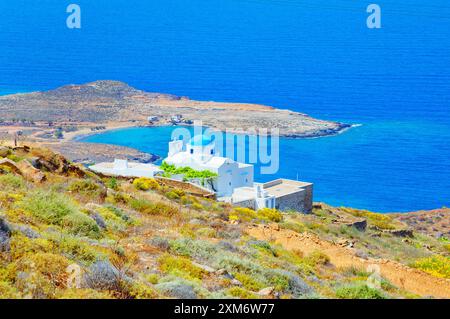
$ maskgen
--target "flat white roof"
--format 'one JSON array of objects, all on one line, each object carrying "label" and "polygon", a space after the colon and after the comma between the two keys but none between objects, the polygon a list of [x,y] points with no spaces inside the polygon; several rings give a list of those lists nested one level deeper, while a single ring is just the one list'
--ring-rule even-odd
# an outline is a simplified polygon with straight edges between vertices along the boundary
[{"label": "flat white roof", "polygon": [[154,177],[158,173],[164,172],[160,168],[160,167],[153,164],[149,164],[128,162],[126,167],[119,167],[119,168],[112,163],[108,163],[100,163],[93,165],[89,167],[92,171],[107,175],[115,176],[132,177]]},{"label": "flat white roof", "polygon": [[301,191],[313,184],[305,182],[283,179],[279,179],[263,184],[263,189],[273,196],[278,197],[283,196]]}]

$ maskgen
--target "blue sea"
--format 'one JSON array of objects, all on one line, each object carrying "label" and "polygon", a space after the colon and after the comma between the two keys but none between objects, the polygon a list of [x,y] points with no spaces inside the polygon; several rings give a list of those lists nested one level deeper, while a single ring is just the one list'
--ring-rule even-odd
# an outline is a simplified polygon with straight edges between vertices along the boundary
[{"label": "blue sea", "polygon": [[[98,0],[42,1],[16,0],[0,2],[0,94],[50,89],[70,83],[82,83],[103,79],[121,80],[146,91],[169,93],[201,100],[259,103],[302,112],[318,118],[362,125],[337,136],[303,140],[282,139],[280,152],[281,168],[275,176],[256,176],[262,180],[278,177],[297,178],[315,183],[315,200],[329,203],[385,212],[438,208],[450,204],[450,7],[447,0],[375,1],[382,8],[382,28],[375,30],[366,28],[366,7],[371,2],[350,0],[141,0]],[[165,156],[171,128],[139,128],[90,137],[88,141],[105,142],[130,146]],[[71,3],[79,4],[82,11],[82,28],[74,31],[66,27],[66,7]]]}]

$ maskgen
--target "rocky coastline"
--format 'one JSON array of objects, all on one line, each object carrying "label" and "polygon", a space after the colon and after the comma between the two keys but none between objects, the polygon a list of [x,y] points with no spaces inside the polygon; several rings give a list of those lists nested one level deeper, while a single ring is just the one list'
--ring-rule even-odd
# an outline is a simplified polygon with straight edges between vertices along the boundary
[{"label": "rocky coastline", "polygon": [[48,91],[0,96],[0,139],[20,140],[41,143],[63,154],[73,161],[82,162],[90,162],[118,157],[123,157],[144,162],[151,162],[157,160],[157,156],[118,146],[92,145],[79,142],[80,137],[113,129],[142,126],[191,125],[198,122],[214,130],[236,133],[251,132],[258,134],[273,133],[276,129],[281,137],[294,138],[316,138],[339,134],[353,126],[349,124],[315,119],[305,114],[258,104],[216,102],[206,101],[197,101],[184,97],[166,94],[145,92],[131,87],[123,82],[113,81],[97,81],[81,85],[69,85]]}]

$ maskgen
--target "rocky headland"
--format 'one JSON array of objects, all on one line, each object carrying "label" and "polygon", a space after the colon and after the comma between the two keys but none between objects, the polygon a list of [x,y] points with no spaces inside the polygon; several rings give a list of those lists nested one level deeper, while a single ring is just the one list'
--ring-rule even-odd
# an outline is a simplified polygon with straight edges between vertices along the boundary
[{"label": "rocky headland", "polygon": [[157,93],[151,93],[136,89],[122,82],[114,81],[98,81],[81,85],[68,85],[50,91],[0,96],[0,141],[21,141],[31,143],[36,142],[62,153],[72,161],[85,163],[109,160],[115,157],[119,157],[146,162],[154,161],[159,157],[128,148],[111,145],[98,145],[94,147],[90,144],[77,142],[77,138],[111,129],[140,126],[177,125],[193,125],[195,121],[201,121],[202,125],[218,131],[265,133],[260,129],[267,129],[270,135],[272,129],[278,129],[280,136],[295,138],[307,138],[327,136],[339,133],[352,126],[347,124],[316,119],[304,114],[263,105],[239,103],[226,103],[192,100],[186,97]]},{"label": "rocky headland", "polygon": [[167,124],[173,122],[172,116],[180,115],[183,122],[188,124],[196,120],[202,121],[204,125],[219,130],[231,129],[237,131],[255,128],[280,129],[280,136],[299,137],[317,137],[335,134],[351,126],[346,124],[315,119],[304,114],[262,105],[238,103],[226,103],[192,100],[188,98],[165,94],[145,92],[131,87],[124,83],[115,81],[99,81],[82,85],[67,85],[51,91],[9,95],[0,97],[0,118],[5,120],[22,119],[35,122],[41,121],[58,123],[62,122],[104,124],[112,122],[148,123],[148,117],[158,117],[157,124]]}]

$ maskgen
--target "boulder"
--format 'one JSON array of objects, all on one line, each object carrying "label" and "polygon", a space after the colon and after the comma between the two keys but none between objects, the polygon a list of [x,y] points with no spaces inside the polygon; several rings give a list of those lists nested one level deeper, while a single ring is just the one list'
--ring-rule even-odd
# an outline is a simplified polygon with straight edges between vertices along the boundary
[{"label": "boulder", "polygon": [[400,229],[396,230],[390,230],[386,231],[394,236],[399,237],[407,237],[411,238],[414,236],[413,231],[412,229]]},{"label": "boulder", "polygon": [[22,175],[19,168],[17,166],[15,162],[9,159],[5,158],[4,159],[0,159],[0,166],[3,166],[8,168],[14,173],[20,175]]},{"label": "boulder", "polygon": [[297,297],[308,295],[313,293],[314,289],[305,282],[302,278],[295,274],[289,271],[284,270],[280,272],[285,275],[289,280],[289,289],[294,296]]},{"label": "boulder", "polygon": [[275,288],[273,287],[268,287],[261,289],[257,294],[260,296],[264,297],[268,297],[273,295],[275,290]]},{"label": "boulder", "polygon": [[69,162],[66,158],[59,154],[52,153],[48,154],[41,150],[36,150],[35,153],[36,153],[33,159],[33,164],[36,168],[55,173],[74,176],[81,178],[85,177],[86,173],[82,168]]},{"label": "boulder", "polygon": [[26,160],[23,160],[18,163],[17,162],[17,166],[21,172],[21,175],[26,179],[35,183],[40,183],[44,181],[45,181],[46,177],[45,176],[40,170],[35,168],[31,163]]},{"label": "boulder", "polygon": [[120,291],[122,287],[121,283],[122,276],[119,270],[112,265],[109,261],[98,261],[93,264],[83,276],[83,286],[93,289],[102,290],[111,290]]},{"label": "boulder", "polygon": [[235,279],[232,279],[231,282],[232,285],[241,287],[242,285],[242,284],[239,280]]},{"label": "boulder", "polygon": [[342,247],[348,247],[353,248],[354,246],[354,242],[347,239],[340,239],[335,243],[338,245]]},{"label": "boulder", "polygon": [[161,237],[157,236],[149,240],[149,244],[163,251],[168,251],[170,248],[170,243],[168,239]]},{"label": "boulder", "polygon": [[192,263],[193,265],[207,272],[208,273],[214,273],[216,270],[213,268],[209,266],[193,262]]},{"label": "boulder", "polygon": [[363,219],[359,219],[361,220],[351,221],[353,222],[348,222],[345,224],[349,227],[353,227],[358,230],[361,231],[365,231],[367,227],[367,220]]},{"label": "boulder", "polygon": [[102,216],[99,213],[95,212],[91,212],[89,216],[93,219],[100,228],[104,230],[107,229],[107,226],[105,221]]},{"label": "boulder", "polygon": [[96,210],[101,208],[104,206],[94,203],[88,203],[85,205],[85,209],[89,210],[90,211],[96,211]]},{"label": "boulder", "polygon": [[8,157],[6,156],[10,155],[11,151],[10,148],[4,146],[0,146],[0,157]]},{"label": "boulder", "polygon": [[222,249],[232,252],[238,252],[239,250],[236,246],[231,243],[227,241],[222,240],[216,245]]},{"label": "boulder", "polygon": [[279,224],[275,223],[273,223],[269,225],[269,228],[274,231],[279,231],[280,229],[280,228]]},{"label": "boulder", "polygon": [[1,217],[0,218],[0,252],[7,251],[9,251],[10,247],[11,228],[10,227],[5,220]]},{"label": "boulder", "polygon": [[324,208],[324,204],[322,203],[313,203],[313,209],[322,209]]},{"label": "boulder", "polygon": [[23,235],[28,238],[33,239],[41,238],[41,235],[37,232],[31,228],[27,226],[23,225],[12,224],[11,227],[11,229],[12,231],[21,233]]},{"label": "boulder", "polygon": [[231,280],[235,278],[229,273],[228,272],[226,269],[220,269],[215,272],[215,273],[220,276],[222,276],[227,279],[230,279]]},{"label": "boulder", "polygon": [[39,183],[45,181],[45,175],[39,170],[33,167],[27,160],[23,160],[18,163],[16,163],[8,159],[0,159],[0,166],[4,166],[9,168],[14,173],[22,176],[26,179],[33,182]]}]

